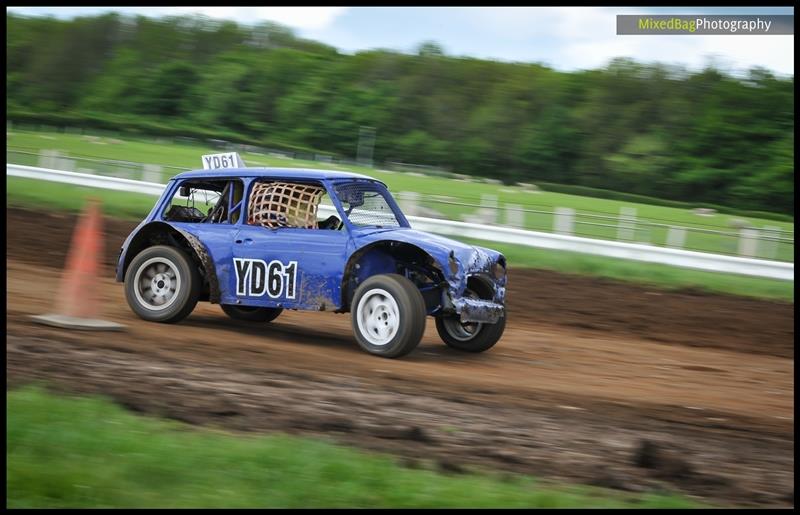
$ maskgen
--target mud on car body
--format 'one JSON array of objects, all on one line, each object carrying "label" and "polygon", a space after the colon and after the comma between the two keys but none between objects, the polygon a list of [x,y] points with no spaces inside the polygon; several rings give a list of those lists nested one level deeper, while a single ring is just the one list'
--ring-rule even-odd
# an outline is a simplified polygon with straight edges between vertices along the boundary
[{"label": "mud on car body", "polygon": [[412,229],[384,184],[370,177],[338,171],[242,167],[191,171],[174,176],[148,216],[135,228],[122,245],[116,271],[116,280],[124,283],[126,299],[134,312],[144,320],[175,323],[189,315],[199,300],[220,304],[224,312],[235,319],[265,322],[275,319],[285,309],[318,311],[351,312],[353,330],[358,343],[366,352],[386,357],[399,357],[412,351],[423,337],[427,315],[435,317],[438,334],[448,346],[473,353],[488,350],[501,338],[505,325],[506,260],[500,253]]}]

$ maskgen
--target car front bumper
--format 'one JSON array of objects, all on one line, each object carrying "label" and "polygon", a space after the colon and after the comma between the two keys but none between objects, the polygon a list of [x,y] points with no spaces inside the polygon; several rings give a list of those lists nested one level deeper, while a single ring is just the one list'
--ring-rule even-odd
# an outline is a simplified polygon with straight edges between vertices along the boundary
[{"label": "car front bumper", "polygon": [[459,315],[462,323],[473,322],[477,322],[495,324],[501,317],[505,316],[505,309],[504,305],[493,301],[469,298],[460,298],[453,300],[453,306]]}]

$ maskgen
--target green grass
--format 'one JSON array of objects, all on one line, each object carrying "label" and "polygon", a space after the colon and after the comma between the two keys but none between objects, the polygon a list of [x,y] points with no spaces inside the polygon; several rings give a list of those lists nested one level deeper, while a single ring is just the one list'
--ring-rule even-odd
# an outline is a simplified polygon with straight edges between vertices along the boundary
[{"label": "green grass", "polygon": [[794,302],[794,282],[774,279],[688,269],[653,263],[638,262],[566,251],[562,251],[459,238],[463,241],[497,250],[506,255],[510,268],[530,268],[545,269],[570,274],[600,277],[646,285],[665,290],[676,290],[695,289],[718,293]]},{"label": "green grass", "polygon": [[102,200],[102,210],[105,215],[128,220],[140,220],[146,216],[155,204],[157,197],[149,195],[71,185],[61,183],[7,176],[7,206],[44,209],[54,211],[80,211],[84,206],[88,198],[96,198]]},{"label": "green grass", "polygon": [[[363,173],[384,181],[395,194],[402,191],[418,192],[430,198],[437,195],[441,201],[427,200],[423,205],[438,211],[449,218],[461,220],[463,216],[476,212],[483,194],[497,195],[500,207],[511,202],[531,211],[524,213],[523,223],[527,229],[551,231],[554,223],[551,213],[556,206],[576,209],[575,235],[608,239],[617,238],[616,220],[623,206],[636,208],[638,219],[656,223],[732,233],[738,232],[731,225],[734,219],[745,220],[755,228],[774,227],[793,232],[793,223],[723,214],[704,217],[693,214],[692,210],[549,192],[530,193],[516,187],[461,181],[439,177],[418,176],[406,173],[382,171],[364,167],[332,165],[324,162],[285,159],[246,152],[241,154],[247,166],[267,166],[333,168]],[[83,156],[180,167],[184,169],[201,167],[200,155],[218,151],[206,146],[174,143],[164,140],[98,137],[67,133],[19,131],[15,130],[7,135],[7,159],[18,164],[36,165],[39,157],[19,155],[12,150],[22,150],[37,153],[42,150],[55,149],[68,156]],[[686,235],[685,248],[709,252],[736,253],[738,237],[693,231]],[[665,244],[668,228],[639,224],[633,240],[661,245]],[[775,259],[793,261],[794,245],[782,242],[777,244]],[[180,170],[170,170],[163,173],[163,181]],[[597,219],[597,215],[612,216],[613,220]],[[77,167],[90,167],[89,163],[79,161]],[[129,178],[141,179],[139,170]],[[506,222],[505,214],[501,212],[499,221]],[[475,206],[464,206],[459,204],[467,203]]]},{"label": "green grass", "polygon": [[598,488],[552,485],[524,476],[504,477],[486,472],[450,477],[428,470],[403,468],[387,456],[370,454],[319,440],[275,434],[254,436],[235,435],[132,414],[101,397],[79,398],[53,395],[41,389],[30,387],[7,392],[7,504],[8,508],[149,507],[286,507],[290,508],[385,507],[699,507],[696,503],[675,495],[628,495]]},{"label": "green grass", "polygon": [[[695,288],[709,291],[754,297],[790,301],[794,300],[793,281],[786,281],[729,274],[691,270],[656,264],[645,263],[577,253],[534,248],[523,246],[456,238],[503,252],[507,257],[511,267],[529,267],[553,270],[565,273],[603,277],[650,285],[665,289]],[[139,221],[150,211],[156,200],[153,196],[99,189],[7,176],[7,202],[8,206],[37,207],[52,210],[80,211],[89,197],[101,199],[104,215]]]}]

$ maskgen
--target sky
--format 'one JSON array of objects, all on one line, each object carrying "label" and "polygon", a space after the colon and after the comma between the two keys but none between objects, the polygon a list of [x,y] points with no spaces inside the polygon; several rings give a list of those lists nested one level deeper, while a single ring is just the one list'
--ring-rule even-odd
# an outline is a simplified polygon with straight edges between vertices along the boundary
[{"label": "sky", "polygon": [[62,18],[96,15],[107,11],[152,16],[200,13],[212,18],[233,20],[244,25],[269,20],[291,27],[298,36],[322,42],[348,53],[377,48],[413,53],[421,42],[433,41],[439,44],[447,55],[494,59],[502,61],[540,63],[562,71],[600,68],[616,57],[629,57],[641,62],[658,62],[681,65],[695,71],[712,62],[717,67],[733,73],[740,73],[754,66],[764,67],[779,75],[794,76],[794,35],[616,35],[616,14],[744,14],[757,15],[794,14],[793,7],[681,7],[675,8],[657,7],[308,7],[7,7],[7,11],[27,15],[50,15]]}]

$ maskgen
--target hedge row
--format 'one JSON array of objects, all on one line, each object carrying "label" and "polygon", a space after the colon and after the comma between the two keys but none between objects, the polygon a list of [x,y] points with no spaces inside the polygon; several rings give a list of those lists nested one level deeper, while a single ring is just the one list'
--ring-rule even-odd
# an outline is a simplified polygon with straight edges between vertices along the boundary
[{"label": "hedge row", "polygon": [[692,203],[658,198],[584,186],[537,182],[537,186],[546,191],[613,200],[632,202],[684,209],[707,208],[714,209],[720,213],[746,217],[759,218],[794,223],[794,216],[771,212],[738,209],[728,206],[704,203]]},{"label": "hedge row", "polygon": [[[65,112],[42,113],[13,108],[7,111],[7,119],[13,123],[46,125],[63,128],[77,127],[120,132],[130,134],[179,138],[183,137],[194,138],[207,141],[219,140],[256,146],[266,146],[273,149],[301,154],[313,160],[315,155],[324,155],[339,159],[329,153],[320,153],[310,148],[273,141],[266,141],[255,139],[223,129],[184,125],[173,123],[169,124],[154,120],[138,117],[94,113],[80,114]],[[686,209],[703,208],[710,208],[722,213],[740,216],[766,219],[793,223],[793,216],[778,213],[737,209],[732,207],[700,203],[689,203],[584,186],[537,182],[536,185],[547,191],[584,196]]]}]

